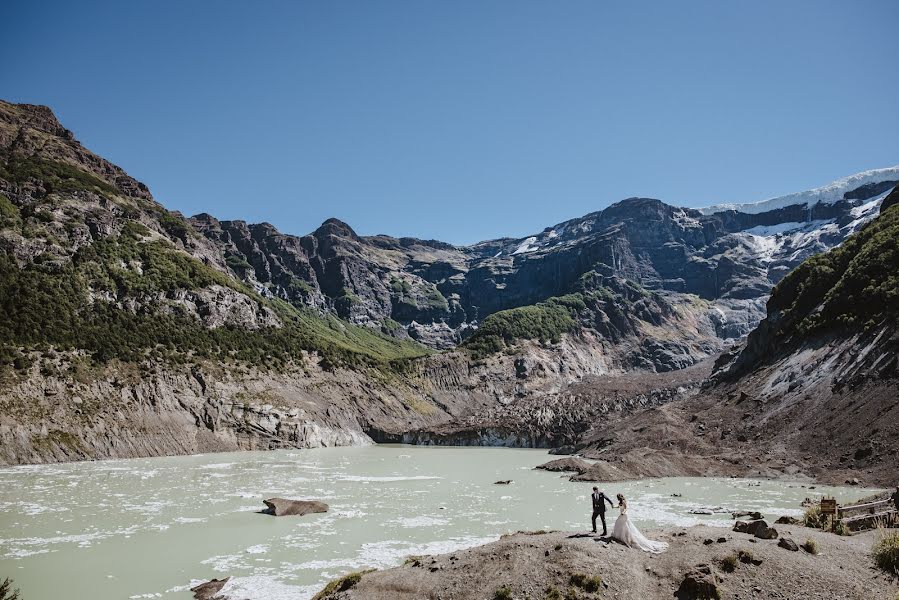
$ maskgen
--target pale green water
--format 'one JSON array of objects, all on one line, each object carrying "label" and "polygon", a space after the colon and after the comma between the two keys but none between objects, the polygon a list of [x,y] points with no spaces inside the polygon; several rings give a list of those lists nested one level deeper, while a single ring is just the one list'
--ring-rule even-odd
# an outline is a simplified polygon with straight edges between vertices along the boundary
[{"label": "pale green water", "polygon": [[[575,484],[556,474],[532,469],[551,458],[541,450],[375,446],[297,451],[255,452],[22,467],[0,469],[0,576],[12,576],[26,600],[49,600],[61,597],[96,600],[136,598],[190,598],[186,590],[191,581],[232,575],[235,597],[263,600],[307,599],[328,580],[352,570],[400,564],[406,555],[444,552],[493,540],[506,531],[542,529],[587,530],[591,483]],[[723,479],[671,478],[602,485],[608,494],[623,492],[629,499],[633,519],[644,528],[656,525],[733,524],[729,515],[691,515],[688,510],[706,505],[759,511],[774,516],[800,513],[799,502],[807,496],[826,493],[847,501],[868,494],[868,490],[820,487],[811,491],[796,484]],[[255,513],[270,496],[319,499],[332,505],[328,514],[277,518]],[[498,479],[514,479],[512,486],[493,485]]]}]

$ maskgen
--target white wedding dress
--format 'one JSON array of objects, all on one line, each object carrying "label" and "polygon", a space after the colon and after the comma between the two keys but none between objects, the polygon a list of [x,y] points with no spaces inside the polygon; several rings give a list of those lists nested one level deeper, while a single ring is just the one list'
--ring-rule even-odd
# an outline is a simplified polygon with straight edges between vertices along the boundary
[{"label": "white wedding dress", "polygon": [[668,545],[666,542],[654,541],[650,540],[644,536],[630,520],[627,511],[627,507],[622,508],[613,528],[612,537],[630,547],[653,553],[661,553],[668,549]]}]

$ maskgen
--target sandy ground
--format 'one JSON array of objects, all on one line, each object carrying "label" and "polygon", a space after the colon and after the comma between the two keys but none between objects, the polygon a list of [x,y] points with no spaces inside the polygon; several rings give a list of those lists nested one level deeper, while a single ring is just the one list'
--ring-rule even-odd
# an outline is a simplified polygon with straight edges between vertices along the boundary
[{"label": "sandy ground", "polygon": [[[445,555],[412,559],[399,568],[365,574],[352,588],[327,596],[328,600],[420,600],[488,600],[505,597],[496,593],[508,587],[512,599],[574,598],[617,598],[623,600],[675,599],[686,573],[706,568],[722,599],[770,599],[895,600],[899,594],[899,584],[876,569],[869,554],[877,532],[868,532],[845,538],[800,526],[776,525],[780,536],[793,539],[799,545],[810,539],[817,543],[818,555],[778,547],[778,540],[764,540],[725,529],[701,526],[686,529],[646,530],[648,537],[669,542],[670,546],[666,553],[654,556],[605,539],[570,532],[520,533],[507,536],[494,543]],[[597,592],[589,592],[570,581],[573,574],[602,577],[602,584]],[[752,560],[738,561],[733,572],[725,572],[720,559],[742,552],[751,554]],[[680,594],[682,598],[698,597]]]}]

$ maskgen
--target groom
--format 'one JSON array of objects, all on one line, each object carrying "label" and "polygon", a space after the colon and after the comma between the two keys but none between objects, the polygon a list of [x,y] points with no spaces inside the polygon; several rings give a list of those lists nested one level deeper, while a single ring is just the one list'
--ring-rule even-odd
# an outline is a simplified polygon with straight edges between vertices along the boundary
[{"label": "groom", "polygon": [[592,517],[592,532],[597,533],[596,519],[598,515],[603,525],[602,536],[607,536],[607,527],[605,517],[605,502],[608,502],[610,506],[614,507],[614,503],[602,492],[597,489],[599,488],[594,486],[592,496],[591,494],[593,508]]}]

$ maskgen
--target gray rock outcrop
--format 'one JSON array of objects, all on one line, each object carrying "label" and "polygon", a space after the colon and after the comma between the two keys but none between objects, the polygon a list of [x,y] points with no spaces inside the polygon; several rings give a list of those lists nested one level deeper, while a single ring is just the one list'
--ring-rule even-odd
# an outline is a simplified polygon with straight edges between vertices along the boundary
[{"label": "gray rock outcrop", "polygon": [[272,498],[263,501],[267,508],[263,512],[275,516],[302,516],[307,514],[320,513],[328,512],[328,505],[320,501],[300,500],[295,500],[279,498]]}]

